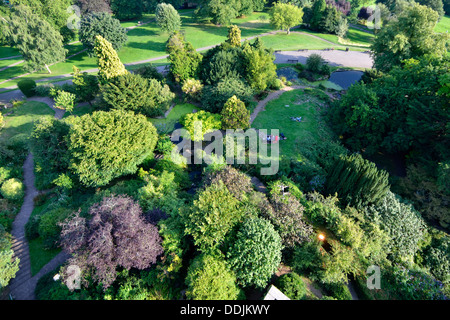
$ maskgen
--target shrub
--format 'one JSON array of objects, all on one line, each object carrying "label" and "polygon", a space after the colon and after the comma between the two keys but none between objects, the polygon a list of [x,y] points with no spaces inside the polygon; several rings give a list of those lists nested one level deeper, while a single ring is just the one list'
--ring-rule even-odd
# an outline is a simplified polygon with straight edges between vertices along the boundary
[{"label": "shrub", "polygon": [[59,90],[54,100],[55,100],[55,107],[70,112],[71,114],[73,110],[76,97],[74,94],[64,91]]},{"label": "shrub", "polygon": [[324,289],[326,290],[328,295],[338,300],[352,300],[352,296],[349,289],[346,284],[340,283],[334,283],[332,284],[323,284]]},{"label": "shrub", "polygon": [[189,267],[186,279],[185,281],[187,286],[186,296],[188,299],[201,300],[236,300],[240,295],[242,298],[242,293],[236,284],[236,277],[233,272],[229,270],[224,259],[220,257],[216,257],[209,254],[201,254],[194,259]]},{"label": "shrub", "polygon": [[183,93],[187,95],[188,97],[194,101],[200,101],[202,94],[203,85],[200,80],[192,79],[187,79],[183,82],[182,89]]},{"label": "shrub", "polygon": [[311,54],[307,59],[305,69],[311,72],[316,73],[321,73],[322,66],[325,64],[325,60],[318,54]]},{"label": "shrub", "polygon": [[307,289],[306,285],[298,274],[293,272],[282,275],[278,278],[275,283],[276,287],[292,300],[304,300],[306,297]]},{"label": "shrub", "polygon": [[140,68],[134,70],[134,74],[137,74],[147,79],[155,79],[161,82],[165,79],[164,78],[163,75],[159,72],[158,71],[156,67],[152,65],[145,65],[141,67],[138,67]]},{"label": "shrub", "polygon": [[28,241],[30,241],[39,237],[39,225],[41,216],[39,215],[32,215],[25,226],[25,234],[27,238]]},{"label": "shrub", "polygon": [[12,169],[7,167],[0,167],[0,184],[1,184],[5,181],[11,177],[11,175]]},{"label": "shrub", "polygon": [[22,199],[25,195],[24,186],[22,182],[16,178],[12,178],[7,180],[6,180],[2,185],[0,189],[2,196],[6,199],[14,201],[18,201]]},{"label": "shrub", "polygon": [[18,87],[21,91],[27,98],[35,95],[36,82],[34,80],[30,79],[23,79],[18,82]]},{"label": "shrub", "polygon": [[71,125],[68,138],[69,152],[71,160],[71,170],[85,186],[92,187],[106,185],[113,179],[123,175],[136,173],[138,166],[149,156],[153,153],[157,140],[157,133],[155,128],[144,116],[119,110],[115,110],[108,112],[99,111],[70,119]]},{"label": "shrub", "polygon": [[215,113],[220,113],[223,107],[227,100],[233,96],[236,96],[237,98],[245,103],[247,103],[252,99],[253,91],[250,87],[241,80],[234,78],[225,78],[217,83],[217,85],[213,86],[205,86],[203,90],[202,101],[202,107],[206,110]]},{"label": "shrub", "polygon": [[141,0],[111,0],[111,9],[114,14],[118,19],[123,20],[127,20],[140,18],[142,15],[144,7],[144,2]]},{"label": "shrub", "polygon": [[270,222],[264,219],[258,218],[251,218],[244,221],[237,234],[235,242],[231,245],[227,253],[227,256],[231,269],[235,271],[239,284],[244,287],[249,287],[264,288],[267,284],[270,278],[277,269],[281,261],[281,251],[283,247],[280,237]]},{"label": "shrub", "polygon": [[[63,222],[69,216],[72,211],[69,209],[60,207],[50,210],[46,212],[40,217],[39,222],[38,230],[39,236],[44,239],[44,246],[48,249],[56,248],[59,240],[59,236],[61,231],[61,228],[59,224]],[[34,228],[31,225],[30,229]]]},{"label": "shrub", "polygon": [[186,129],[189,132],[191,140],[196,141],[203,140],[205,134],[212,131],[221,129],[221,116],[217,114],[214,114],[201,110],[199,112],[187,114],[180,119],[180,122]]},{"label": "shrub", "polygon": [[133,111],[143,114],[149,117],[155,117],[163,115],[165,111],[169,108],[171,102],[175,96],[167,85],[162,85],[157,79],[146,79],[137,74],[132,74],[128,73],[112,80],[101,88],[102,98],[109,108],[120,110]]},{"label": "shrub", "polygon": [[247,129],[250,125],[250,113],[247,109],[244,103],[235,96],[230,97],[223,107],[221,112],[222,120],[222,129]]},{"label": "shrub", "polygon": [[51,84],[41,84],[43,85],[39,85],[35,88],[35,92],[37,96],[45,97],[49,97],[50,95],[50,89],[54,86]]},{"label": "shrub", "polygon": [[99,86],[97,77],[93,75],[90,75],[85,72],[81,73],[79,69],[73,66],[73,83],[75,87],[76,96],[78,101],[87,102],[91,102],[99,91]]}]

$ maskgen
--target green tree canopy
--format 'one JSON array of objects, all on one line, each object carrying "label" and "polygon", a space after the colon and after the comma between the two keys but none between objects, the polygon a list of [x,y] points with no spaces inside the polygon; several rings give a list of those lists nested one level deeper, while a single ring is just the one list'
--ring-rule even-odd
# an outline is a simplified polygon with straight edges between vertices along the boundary
[{"label": "green tree canopy", "polygon": [[410,58],[419,59],[427,55],[439,57],[445,56],[447,52],[446,45],[447,41],[450,37],[450,35],[442,33],[440,34],[433,32],[439,17],[437,12],[428,7],[416,3],[407,7],[399,14],[397,19],[392,20],[385,26],[380,31],[376,36],[373,44],[371,48],[374,59],[374,67],[383,72],[391,70],[395,66],[401,65],[402,61]]},{"label": "green tree canopy", "polygon": [[22,55],[25,61],[24,68],[29,71],[39,71],[45,68],[50,73],[49,65],[64,60],[67,51],[63,46],[63,38],[49,23],[41,18],[28,7],[21,5],[13,8],[11,16],[7,18],[6,30],[5,30],[8,41],[16,47]]},{"label": "green tree canopy", "polygon": [[88,51],[88,55],[94,55],[94,49],[96,38],[96,36],[101,36],[105,39],[110,42],[115,51],[119,51],[128,39],[125,28],[123,28],[118,20],[112,17],[109,13],[103,12],[93,12],[95,13],[90,13],[83,16],[80,22],[79,38],[83,45]]},{"label": "green tree canopy", "polygon": [[157,133],[155,127],[149,122],[145,116],[119,110],[113,110],[109,112],[99,111],[70,119],[70,130],[67,138],[69,147],[70,161],[70,170],[79,178],[80,182],[86,186],[93,187],[105,185],[115,178],[136,172],[138,167],[147,157],[151,156],[157,141]]},{"label": "green tree canopy", "polygon": [[94,46],[94,51],[97,57],[97,64],[99,69],[98,76],[100,82],[105,83],[109,80],[114,78],[128,73],[113,47],[110,42],[109,42],[101,36],[97,35]]},{"label": "green tree canopy", "polygon": [[171,32],[178,31],[181,27],[181,20],[180,16],[175,8],[171,4],[161,3],[157,5],[155,13],[156,21],[158,25],[162,31]]},{"label": "green tree canopy", "polygon": [[273,5],[270,12],[270,21],[272,25],[279,29],[286,30],[288,35],[290,33],[290,29],[293,27],[298,25],[302,23],[303,11],[302,9],[290,3],[286,3],[278,2]]}]

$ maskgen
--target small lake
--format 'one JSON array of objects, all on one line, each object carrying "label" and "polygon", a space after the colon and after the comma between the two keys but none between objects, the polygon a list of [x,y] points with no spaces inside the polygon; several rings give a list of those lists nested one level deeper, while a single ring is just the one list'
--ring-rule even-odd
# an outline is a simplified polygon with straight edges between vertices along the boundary
[{"label": "small lake", "polygon": [[334,83],[346,90],[353,84],[361,79],[363,73],[364,72],[360,71],[348,70],[350,71],[339,71],[333,72],[328,80],[329,81]]}]

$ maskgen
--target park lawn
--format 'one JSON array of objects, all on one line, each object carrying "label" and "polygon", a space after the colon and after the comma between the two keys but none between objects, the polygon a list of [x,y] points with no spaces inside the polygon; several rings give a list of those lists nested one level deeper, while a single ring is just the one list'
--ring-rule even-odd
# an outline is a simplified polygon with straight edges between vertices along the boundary
[{"label": "park lawn", "polygon": [[371,45],[375,37],[373,33],[366,32],[355,28],[350,27],[347,33],[346,38],[344,38],[344,41],[347,40],[351,42],[351,44],[369,46]]},{"label": "park lawn", "polygon": [[[308,157],[303,153],[302,146],[303,142],[308,142],[315,141],[319,143],[323,139],[330,139],[330,135],[321,115],[322,105],[322,100],[316,97],[318,90],[298,89],[283,93],[279,98],[271,101],[265,106],[265,110],[260,112],[252,124],[252,128],[259,129],[265,129],[269,131],[276,128],[288,138],[279,142],[280,153],[280,157],[292,158],[298,161],[303,161]],[[303,117],[301,122],[294,121],[290,119],[292,117]]]},{"label": "park lawn", "polygon": [[13,56],[20,55],[20,51],[15,48],[8,46],[0,46],[0,58],[5,58]]},{"label": "park lawn", "polygon": [[[4,67],[8,66],[24,59],[20,56],[21,57],[11,58],[13,59],[0,60],[0,69]],[[4,72],[3,70],[2,73]]]},{"label": "park lawn", "polygon": [[174,106],[172,110],[168,114],[167,118],[154,118],[150,119],[150,122],[155,125],[155,126],[160,132],[164,132],[169,133],[173,131],[176,123],[178,122],[181,117],[187,114],[191,113],[196,109],[198,110],[199,108],[192,104],[188,103],[182,103]]},{"label": "park lawn", "polygon": [[29,242],[30,261],[31,269],[31,273],[33,277],[36,274],[49,262],[59,253],[61,252],[61,249],[45,249],[43,243],[43,238],[38,238],[30,241]]},{"label": "park lawn", "polygon": [[[128,31],[128,41],[118,53],[119,57],[124,64],[152,59],[160,57],[164,59],[166,55],[166,44],[169,34],[160,30],[155,21],[149,23],[135,28]],[[182,18],[182,31],[185,32],[187,41],[191,42],[195,49],[219,44],[226,39],[229,29],[225,26],[216,26],[212,24],[199,24],[194,21],[192,10],[187,11],[181,10],[180,15]],[[56,64],[50,67],[52,73],[50,74],[45,71],[38,72],[22,77],[36,80],[45,79],[50,77],[71,74],[73,65],[83,71],[97,68],[96,62],[96,58],[87,56],[87,53],[82,53]],[[233,19],[232,23],[242,27],[242,37],[254,36],[271,30],[267,13],[258,12],[243,18],[237,19]],[[8,69],[0,77],[0,81],[8,79],[25,73],[20,65],[15,68]],[[65,46],[69,51],[68,56],[82,50],[82,43],[78,43]],[[20,79],[15,79],[10,81],[0,84],[0,88],[15,86]],[[127,21],[123,26],[136,25],[135,21]],[[155,18],[153,13],[145,16],[146,20]],[[258,20],[262,16],[266,18]]]},{"label": "park lawn", "polygon": [[[41,117],[47,115],[54,116],[54,112],[46,103],[32,101],[28,101],[23,104],[12,109],[10,108],[3,111],[4,117],[4,121],[5,125],[0,132],[0,140],[8,140],[17,135],[22,134],[26,135],[27,137],[31,134],[33,127],[35,121]],[[14,112],[12,114],[5,116],[5,114],[10,112]]]},{"label": "park lawn", "polygon": [[314,49],[318,50],[328,48],[336,48],[334,49],[342,48],[342,45],[334,45],[322,40],[305,34],[293,33],[288,35],[285,33],[280,33],[273,35],[269,35],[261,38],[263,42],[266,47],[271,48],[275,50],[282,50],[289,51],[287,50],[310,49]]},{"label": "park lawn", "polygon": [[445,33],[449,31],[450,29],[450,16],[448,15],[446,15],[441,18],[441,19],[437,24],[434,30],[439,33]]}]

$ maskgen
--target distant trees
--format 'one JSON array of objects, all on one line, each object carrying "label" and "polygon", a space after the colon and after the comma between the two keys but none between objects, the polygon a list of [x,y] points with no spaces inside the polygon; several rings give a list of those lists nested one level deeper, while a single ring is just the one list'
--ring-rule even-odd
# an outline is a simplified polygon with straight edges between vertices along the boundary
[{"label": "distant trees", "polygon": [[156,129],[144,116],[120,110],[113,110],[109,112],[100,111],[71,119],[71,127],[68,139],[71,171],[77,176],[82,184],[95,187],[105,185],[113,179],[126,174],[135,173],[138,165],[142,163],[154,150],[157,139]]},{"label": "distant trees", "polygon": [[446,54],[446,43],[450,36],[444,33],[440,34],[434,32],[434,28],[438,20],[439,14],[429,7],[420,5],[415,3],[414,5],[408,6],[398,15],[398,19],[392,21],[382,28],[377,35],[371,48],[374,59],[374,67],[379,70],[385,72],[390,70],[395,66],[401,65],[401,61],[412,58],[417,59],[427,55],[431,55],[441,57]]},{"label": "distant trees", "polygon": [[302,23],[303,12],[302,8],[289,3],[278,2],[273,5],[270,12],[270,21],[275,27],[279,29],[286,30],[287,34],[291,34],[289,29]]},{"label": "distant trees", "polygon": [[[90,218],[86,219],[78,213],[62,224],[61,241],[63,248],[74,255],[67,265],[76,265],[81,269],[83,280],[90,276],[106,289],[113,283],[117,275],[117,268],[121,267],[128,270],[131,268],[144,269],[155,263],[157,258],[163,251],[161,244],[161,239],[155,226],[145,222],[140,206],[129,197],[119,195],[104,198],[101,202],[90,207],[89,212]],[[68,267],[64,270],[67,277]]]},{"label": "distant trees", "polygon": [[111,9],[117,19],[122,20],[129,20],[141,17],[143,12],[144,8],[143,0],[111,0]]},{"label": "distant trees", "polygon": [[156,6],[155,17],[156,21],[161,30],[168,32],[173,32],[179,30],[181,26],[181,19],[177,11],[171,4],[161,3]]},{"label": "distant trees", "polygon": [[104,12],[111,13],[110,2],[109,0],[77,0],[77,4],[80,6],[81,12],[83,15],[96,12]]},{"label": "distant trees", "polygon": [[54,29],[48,22],[44,20],[37,14],[32,12],[31,8],[21,5],[14,8],[11,14],[7,19],[6,29],[5,31],[8,41],[14,45],[21,53],[25,61],[24,68],[28,71],[39,71],[45,68],[50,73],[49,65],[55,62],[64,61],[67,51],[63,46],[63,39],[59,32]]},{"label": "distant trees", "polygon": [[109,13],[101,12],[93,12],[95,13],[90,13],[83,16],[80,22],[79,38],[83,45],[88,51],[88,55],[94,55],[94,49],[96,36],[101,36],[105,39],[110,42],[115,51],[119,51],[128,39],[126,32],[126,29],[121,26],[119,20],[113,18]]}]

